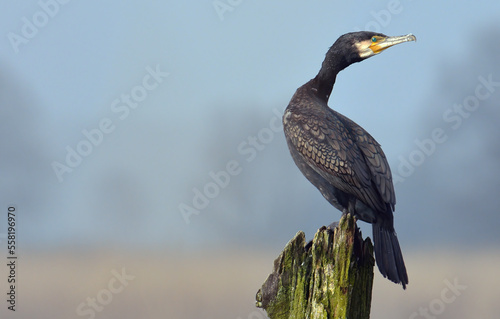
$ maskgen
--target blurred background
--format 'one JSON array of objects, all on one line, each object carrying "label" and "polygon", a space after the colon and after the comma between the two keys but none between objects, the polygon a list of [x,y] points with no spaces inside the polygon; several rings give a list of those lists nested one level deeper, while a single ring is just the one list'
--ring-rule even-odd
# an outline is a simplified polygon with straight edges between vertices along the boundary
[{"label": "blurred background", "polygon": [[[494,1],[438,3],[399,0],[344,3],[336,1],[259,1],[227,0],[186,3],[178,1],[118,2],[44,0],[3,3],[0,13],[0,149],[0,293],[7,294],[7,209],[14,205],[17,215],[17,312],[8,311],[5,297],[0,303],[0,318],[267,318],[254,304],[255,294],[272,270],[273,260],[296,232],[303,229],[310,240],[318,228],[339,219],[340,215],[301,174],[290,157],[281,127],[281,116],[296,88],[315,76],[329,47],[343,33],[369,29],[389,35],[415,34],[418,41],[397,46],[373,58],[347,68],[338,77],[329,105],[360,124],[381,143],[393,171],[397,198],[395,225],[411,280],[406,292],[375,272],[371,318],[494,318],[499,313],[498,294],[500,175],[500,24],[500,3]],[[371,236],[371,227],[360,222],[364,236]]]}]

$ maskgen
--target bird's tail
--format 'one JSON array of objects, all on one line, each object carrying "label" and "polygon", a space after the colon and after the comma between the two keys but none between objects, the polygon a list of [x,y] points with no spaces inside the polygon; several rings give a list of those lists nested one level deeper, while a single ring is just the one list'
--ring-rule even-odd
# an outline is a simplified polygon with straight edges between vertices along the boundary
[{"label": "bird's tail", "polygon": [[401,283],[404,290],[408,282],[408,278],[402,254],[397,237],[396,233],[392,227],[389,228],[381,223],[379,222],[373,224],[373,233],[376,262],[380,271],[383,276],[396,283]]}]

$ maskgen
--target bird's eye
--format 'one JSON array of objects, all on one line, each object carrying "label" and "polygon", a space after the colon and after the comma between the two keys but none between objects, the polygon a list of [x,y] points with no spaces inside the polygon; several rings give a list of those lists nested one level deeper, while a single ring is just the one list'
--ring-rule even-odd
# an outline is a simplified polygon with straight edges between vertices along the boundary
[{"label": "bird's eye", "polygon": [[371,41],[373,42],[377,42],[377,38],[376,37],[372,37]]}]

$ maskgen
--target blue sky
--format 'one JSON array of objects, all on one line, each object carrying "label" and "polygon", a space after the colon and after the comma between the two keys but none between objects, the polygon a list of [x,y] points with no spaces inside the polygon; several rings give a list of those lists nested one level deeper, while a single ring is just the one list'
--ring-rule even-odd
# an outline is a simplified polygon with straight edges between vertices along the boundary
[{"label": "blue sky", "polygon": [[[352,66],[339,75],[329,105],[364,126],[382,145],[394,172],[420,148],[415,142],[431,138],[434,128],[442,129],[447,139],[421,160],[414,154],[417,164],[403,183],[397,183],[396,229],[404,246],[421,248],[467,242],[498,245],[497,197],[488,195],[498,188],[498,153],[486,146],[485,141],[499,142],[493,130],[498,123],[500,92],[495,89],[455,130],[442,116],[473,94],[482,79],[500,80],[494,53],[498,55],[498,16],[500,4],[491,1],[477,2],[433,3],[432,8],[423,1],[382,1],[341,4],[330,1],[305,2],[301,1],[235,1],[221,13],[212,1],[193,3],[152,1],[147,3],[95,2],[42,2],[9,3],[0,20],[3,39],[0,43],[2,135],[2,206],[15,204],[21,213],[22,233],[27,247],[77,245],[90,248],[97,246],[154,246],[196,250],[223,244],[265,249],[279,249],[301,228],[310,236],[316,229],[340,216],[300,174],[290,158],[282,133],[272,130],[270,124],[284,110],[295,89],[317,74],[327,48],[343,33],[366,28],[392,35],[414,33],[419,41],[391,48],[378,56]],[[192,205],[197,192],[213,182],[210,173],[222,172],[232,160],[241,168],[204,208],[186,223],[179,209],[180,204]],[[79,145],[86,156],[59,181],[52,163],[67,164],[68,146],[75,151]],[[94,131],[106,118],[114,130],[102,134],[102,141],[90,148],[83,130]],[[166,74],[152,90],[141,89],[150,69],[157,69]],[[129,111],[126,116],[112,107],[116,99]],[[25,21],[40,25],[30,35]],[[136,96],[137,103],[126,104],[123,96]],[[250,146],[252,136],[258,138],[262,147]],[[25,39],[22,43],[12,42],[13,33]],[[254,148],[255,157],[248,159],[250,148]]]}]

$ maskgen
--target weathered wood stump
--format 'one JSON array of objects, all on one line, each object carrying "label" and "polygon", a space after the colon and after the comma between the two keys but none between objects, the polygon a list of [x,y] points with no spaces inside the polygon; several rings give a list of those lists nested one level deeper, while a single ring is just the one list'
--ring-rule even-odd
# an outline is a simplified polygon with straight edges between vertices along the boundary
[{"label": "weathered wood stump", "polygon": [[361,233],[357,227],[354,217],[343,215],[337,227],[332,229],[323,226],[319,229],[311,242],[306,243],[305,234],[301,231],[288,243],[281,254],[274,262],[274,269],[257,293],[256,298],[258,307],[265,309],[270,319],[299,318],[347,318],[358,319],[369,318],[372,292],[374,259],[373,254],[373,247],[370,239],[363,240]]}]

